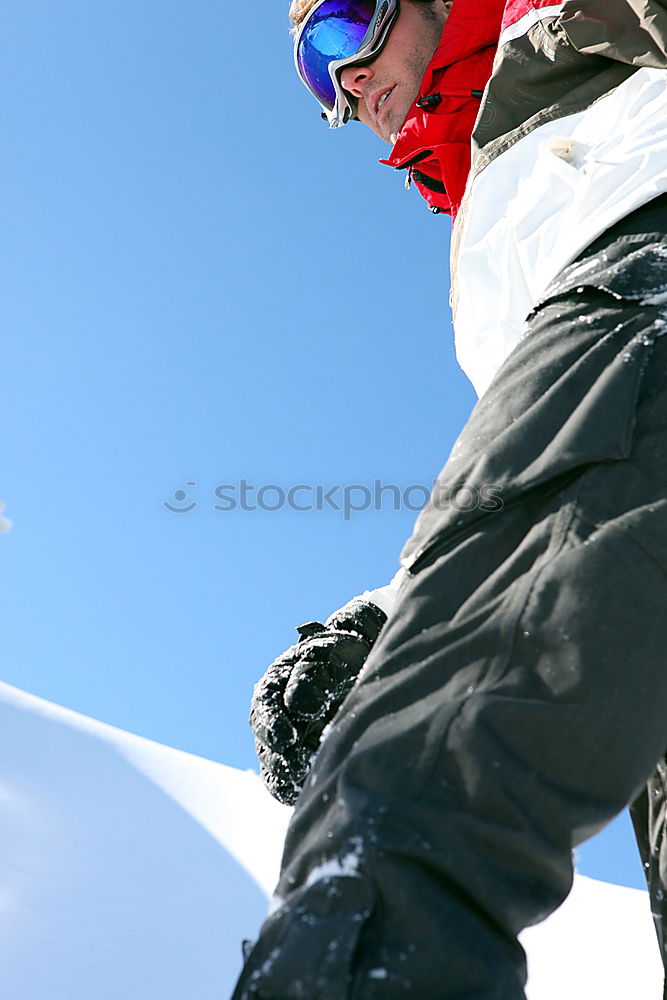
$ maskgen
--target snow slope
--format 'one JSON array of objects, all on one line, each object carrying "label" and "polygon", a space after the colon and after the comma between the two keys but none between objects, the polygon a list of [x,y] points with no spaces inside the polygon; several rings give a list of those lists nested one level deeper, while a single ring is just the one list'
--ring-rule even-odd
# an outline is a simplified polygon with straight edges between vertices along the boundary
[{"label": "snow slope", "polygon": [[[254,771],[243,772],[161,745],[82,716],[0,682],[0,997],[16,1000],[227,1000],[241,965],[240,939],[256,935],[277,877],[282,843],[290,812],[267,795]],[[577,877],[571,898],[548,921],[524,934],[530,965],[529,1000],[587,1000],[601,995],[607,1000],[657,1000],[661,995],[661,968],[645,893]]]}]

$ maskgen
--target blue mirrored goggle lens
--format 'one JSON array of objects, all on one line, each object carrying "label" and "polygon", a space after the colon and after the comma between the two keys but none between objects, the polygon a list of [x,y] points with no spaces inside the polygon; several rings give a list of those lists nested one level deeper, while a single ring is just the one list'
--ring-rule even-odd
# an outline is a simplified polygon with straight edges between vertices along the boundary
[{"label": "blue mirrored goggle lens", "polygon": [[300,37],[297,55],[299,70],[315,97],[331,111],[334,107],[336,95],[328,69],[330,61],[352,57],[360,47],[371,23],[376,9],[375,0],[327,0],[311,16]]}]

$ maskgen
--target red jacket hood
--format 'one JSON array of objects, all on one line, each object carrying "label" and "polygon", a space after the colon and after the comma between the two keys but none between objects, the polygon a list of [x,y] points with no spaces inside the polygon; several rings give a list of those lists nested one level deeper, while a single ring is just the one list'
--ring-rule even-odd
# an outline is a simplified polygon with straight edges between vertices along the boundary
[{"label": "red jacket hood", "polygon": [[408,169],[410,176],[433,211],[456,215],[462,199],[470,166],[472,132],[479,109],[482,93],[491,75],[506,0],[455,0],[445,25],[440,43],[424,75],[419,98],[412,107],[388,159],[379,161],[399,169]]}]

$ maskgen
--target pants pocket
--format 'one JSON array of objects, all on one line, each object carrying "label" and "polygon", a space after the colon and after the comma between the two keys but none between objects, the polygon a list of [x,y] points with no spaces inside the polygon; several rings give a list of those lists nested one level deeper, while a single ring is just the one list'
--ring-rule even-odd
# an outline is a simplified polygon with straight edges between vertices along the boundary
[{"label": "pants pocket", "polygon": [[313,1000],[347,1000],[352,985],[354,958],[361,933],[376,909],[375,892],[369,879],[359,876],[329,875],[303,887],[290,896],[289,904],[271,915],[263,926],[259,940],[250,953],[232,1000]]},{"label": "pants pocket", "polygon": [[[657,331],[656,323],[664,323],[659,308],[621,299],[602,289],[586,286],[545,300],[530,316],[525,334],[474,409],[401,553],[401,564],[413,574],[434,547],[482,528],[488,519],[502,514],[503,509],[539,494],[554,492],[592,463],[621,461],[631,455],[643,375]],[[482,502],[492,491],[494,505]],[[457,496],[464,496],[465,505],[455,502]],[[480,501],[470,505],[469,497],[477,497]]]}]

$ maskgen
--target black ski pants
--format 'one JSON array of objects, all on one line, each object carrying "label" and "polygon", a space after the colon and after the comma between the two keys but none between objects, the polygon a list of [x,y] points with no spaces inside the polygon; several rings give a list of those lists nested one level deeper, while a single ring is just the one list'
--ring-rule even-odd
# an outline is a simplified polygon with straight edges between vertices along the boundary
[{"label": "black ski pants", "polygon": [[528,319],[525,334],[473,411],[402,554],[409,571],[396,607],[319,751],[289,827],[274,907],[250,953],[234,995],[235,1000],[403,1000],[523,1000],[526,970],[518,932],[550,914],[566,898],[572,882],[572,850],[636,799],[633,815],[652,881],[655,910],[662,910],[664,787],[655,768],[667,744],[667,335],[667,195],[629,216],[599,239],[559,275]]}]

